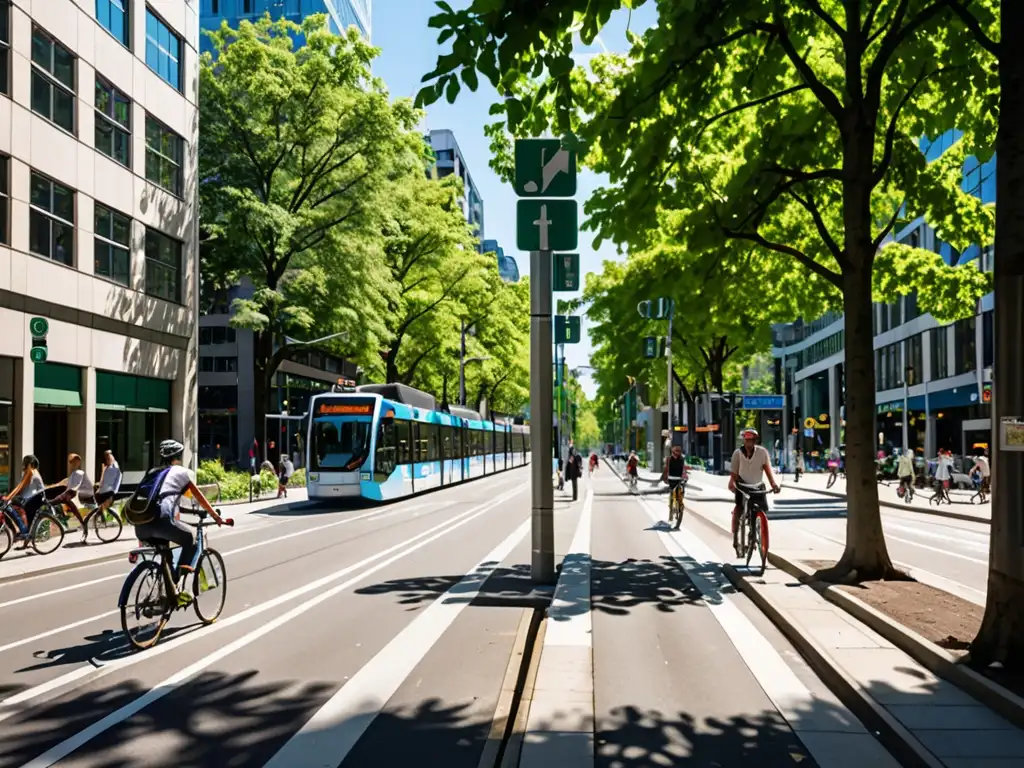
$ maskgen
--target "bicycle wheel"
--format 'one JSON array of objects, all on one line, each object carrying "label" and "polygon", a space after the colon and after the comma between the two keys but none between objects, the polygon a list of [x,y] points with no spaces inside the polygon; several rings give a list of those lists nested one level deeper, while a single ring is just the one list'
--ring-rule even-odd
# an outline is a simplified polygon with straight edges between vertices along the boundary
[{"label": "bicycle wheel", "polygon": [[[129,575],[124,592],[126,596],[125,604],[120,607],[122,629],[130,644],[136,649],[141,650],[151,647],[156,643],[171,614],[166,588],[159,565],[152,561],[142,561]],[[129,623],[132,619],[144,622],[134,630],[129,627]]]},{"label": "bicycle wheel", "polygon": [[826,488],[829,489],[833,486],[837,478],[836,474],[832,473],[829,478],[827,482]]},{"label": "bicycle wheel", "polygon": [[203,624],[211,624],[217,620],[223,610],[226,599],[227,578],[223,558],[216,550],[206,549],[199,558],[193,579],[193,603],[196,615]]},{"label": "bicycle wheel", "polygon": [[96,510],[93,513],[89,522],[100,541],[107,543],[115,541],[119,538],[123,530],[123,524],[119,516],[110,510]]},{"label": "bicycle wheel", "polygon": [[33,550],[40,555],[46,555],[51,553],[61,546],[65,533],[64,529],[56,517],[50,511],[42,511],[36,514],[36,518],[32,521],[30,539]]},{"label": "bicycle wheel", "polygon": [[746,524],[748,531],[748,537],[745,555],[745,563],[748,570],[749,570],[752,558],[755,551],[760,549],[759,537],[760,531],[755,521],[756,515],[756,511],[752,514],[748,514]]},{"label": "bicycle wheel", "polygon": [[768,552],[769,552],[769,532],[767,515],[760,510],[757,515],[757,520],[759,532],[759,551],[761,562],[760,575],[763,575],[766,568]]},{"label": "bicycle wheel", "polygon": [[7,554],[13,543],[13,537],[4,517],[0,513],[0,559]]}]

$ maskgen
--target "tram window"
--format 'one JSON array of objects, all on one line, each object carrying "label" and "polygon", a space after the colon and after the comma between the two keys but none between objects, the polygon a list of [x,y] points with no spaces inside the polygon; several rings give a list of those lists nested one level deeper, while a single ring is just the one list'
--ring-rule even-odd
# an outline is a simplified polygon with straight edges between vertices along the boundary
[{"label": "tram window", "polygon": [[442,457],[447,460],[453,458],[453,430],[451,426],[444,426],[441,428],[442,434]]},{"label": "tram window", "polygon": [[396,420],[395,425],[396,455],[399,464],[409,464],[411,461],[411,424],[407,421]]},{"label": "tram window", "polygon": [[389,424],[381,424],[378,433],[375,455],[374,470],[377,482],[382,482],[388,478],[396,467],[396,445],[395,440],[396,426],[393,422]]},{"label": "tram window", "polygon": [[416,463],[422,463],[428,462],[428,451],[427,447],[428,439],[428,425],[416,422],[415,427],[416,431],[415,433],[416,437],[415,441],[416,445]]},{"label": "tram window", "polygon": [[440,459],[438,447],[439,445],[439,426],[435,424],[425,424],[420,426],[427,438],[427,449],[428,453],[427,460],[432,462]]}]

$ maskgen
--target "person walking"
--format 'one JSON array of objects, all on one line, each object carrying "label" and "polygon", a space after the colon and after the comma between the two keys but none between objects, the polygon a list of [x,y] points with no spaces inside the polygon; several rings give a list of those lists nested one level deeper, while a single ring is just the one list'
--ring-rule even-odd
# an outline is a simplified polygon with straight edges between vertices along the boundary
[{"label": "person walking", "polygon": [[581,458],[575,448],[574,443],[570,440],[568,451],[568,458],[565,471],[566,475],[566,479],[570,481],[572,486],[572,498],[575,502],[578,497],[578,482],[582,464]]},{"label": "person walking", "polygon": [[798,448],[795,451],[794,476],[794,482],[799,482],[801,474],[805,471],[804,457],[802,450]]},{"label": "person walking", "polygon": [[285,453],[281,458],[278,478],[279,478],[278,498],[287,497],[287,490],[291,477],[294,473],[294,466],[290,458]]}]

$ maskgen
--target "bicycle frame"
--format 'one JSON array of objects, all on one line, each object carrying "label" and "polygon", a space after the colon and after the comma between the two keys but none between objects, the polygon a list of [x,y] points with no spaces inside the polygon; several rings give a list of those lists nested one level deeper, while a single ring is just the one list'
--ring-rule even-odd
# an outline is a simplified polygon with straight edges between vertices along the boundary
[{"label": "bicycle frame", "polygon": [[[138,560],[147,561],[153,561],[156,557],[160,557],[160,570],[168,596],[173,597],[178,596],[178,590],[173,575],[173,551],[169,543],[156,547],[148,546],[135,549],[129,553],[129,561],[135,564]],[[196,548],[191,564],[194,569],[205,548],[205,525],[197,525]],[[125,579],[118,601],[118,607],[124,607],[128,598],[129,579]]]}]

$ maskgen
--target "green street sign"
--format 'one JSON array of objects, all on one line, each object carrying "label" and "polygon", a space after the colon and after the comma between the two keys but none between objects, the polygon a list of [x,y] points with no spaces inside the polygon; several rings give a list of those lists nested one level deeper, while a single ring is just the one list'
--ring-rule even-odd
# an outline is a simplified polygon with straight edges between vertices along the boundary
[{"label": "green street sign", "polygon": [[517,206],[517,248],[523,251],[572,251],[578,246],[578,229],[577,204],[575,200],[519,200]]},{"label": "green street sign", "polygon": [[554,319],[555,321],[555,344],[576,344],[580,342],[581,338],[581,324],[579,316],[570,316],[556,315]]},{"label": "green street sign", "polygon": [[47,347],[32,347],[30,350],[30,360],[34,363],[44,363],[47,359]]},{"label": "green street sign", "polygon": [[554,275],[553,284],[553,291],[557,292],[578,291],[580,287],[580,257],[578,253],[559,253],[552,257]]},{"label": "green street sign", "polygon": [[515,143],[515,175],[514,186],[517,195],[521,197],[573,197],[576,192],[576,178],[577,172],[575,151],[562,146],[562,139],[517,139]]},{"label": "green street sign", "polygon": [[644,342],[644,357],[648,359],[653,359],[657,357],[658,346],[656,337],[645,337]]},{"label": "green street sign", "polygon": [[49,326],[46,318],[40,317],[33,317],[30,319],[29,328],[30,332],[33,338],[45,338],[47,335]]}]

